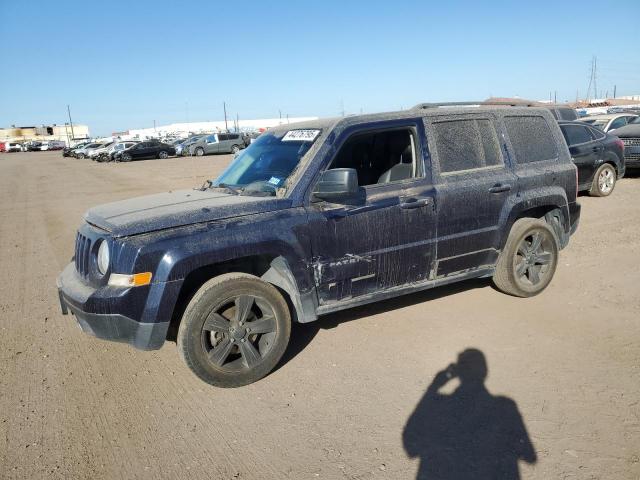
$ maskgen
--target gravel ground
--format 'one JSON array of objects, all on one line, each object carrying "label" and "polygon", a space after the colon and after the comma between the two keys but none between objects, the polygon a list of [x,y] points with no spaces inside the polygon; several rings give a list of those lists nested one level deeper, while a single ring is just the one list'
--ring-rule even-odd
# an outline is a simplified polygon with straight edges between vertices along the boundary
[{"label": "gravel ground", "polygon": [[[640,471],[640,178],[624,178],[609,199],[581,197],[583,208],[580,227],[561,257],[554,281],[542,295],[531,299],[512,298],[495,291],[486,280],[471,281],[331,315],[313,324],[294,327],[292,344],[280,369],[258,383],[235,390],[214,389],[196,379],[181,362],[172,342],[155,352],[140,352],[122,344],[104,342],[81,333],[73,317],[60,314],[54,279],[72,256],[75,232],[84,211],[97,204],[143,194],[198,185],[220,171],[231,160],[229,155],[106,164],[61,157],[59,152],[0,154],[0,478],[56,478],[359,479],[411,479],[421,472],[428,479],[438,467],[446,479],[469,463],[480,465],[490,457],[519,468],[523,479],[639,479]],[[468,347],[482,351],[488,366],[487,387],[466,395],[439,396],[426,391],[436,375]],[[440,391],[453,392],[455,378]]]}]

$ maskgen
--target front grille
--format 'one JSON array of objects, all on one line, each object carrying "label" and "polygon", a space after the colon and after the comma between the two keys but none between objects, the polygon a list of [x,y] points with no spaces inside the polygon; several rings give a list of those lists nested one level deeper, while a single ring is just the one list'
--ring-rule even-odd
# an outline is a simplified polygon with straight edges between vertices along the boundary
[{"label": "front grille", "polygon": [[626,138],[621,138],[622,141],[625,146],[640,146],[640,137],[630,137]]},{"label": "front grille", "polygon": [[624,158],[626,162],[640,162],[640,153],[625,153]]},{"label": "front grille", "polygon": [[75,266],[77,271],[82,277],[86,278],[89,273],[89,269],[90,251],[91,243],[90,239],[79,233],[77,235],[75,249]]}]

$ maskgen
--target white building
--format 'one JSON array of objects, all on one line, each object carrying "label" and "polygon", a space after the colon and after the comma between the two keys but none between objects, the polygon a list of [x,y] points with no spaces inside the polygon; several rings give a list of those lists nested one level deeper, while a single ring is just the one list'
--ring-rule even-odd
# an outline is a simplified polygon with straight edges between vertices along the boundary
[{"label": "white building", "polygon": [[169,136],[186,137],[192,134],[215,132],[222,132],[226,131],[226,127],[233,132],[237,131],[244,132],[263,131],[271,127],[289,123],[293,123],[317,119],[319,117],[294,117],[290,118],[279,118],[244,120],[228,120],[226,126],[224,121],[176,123],[148,128],[138,129],[133,129],[123,132],[114,132],[113,137],[125,139],[134,139],[143,140],[149,138],[156,138]]}]

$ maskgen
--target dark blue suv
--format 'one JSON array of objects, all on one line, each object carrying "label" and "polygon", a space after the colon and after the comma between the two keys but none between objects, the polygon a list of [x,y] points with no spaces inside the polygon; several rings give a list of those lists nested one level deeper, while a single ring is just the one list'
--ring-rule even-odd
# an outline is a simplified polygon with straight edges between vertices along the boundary
[{"label": "dark blue suv", "polygon": [[548,110],[535,108],[425,108],[419,106],[407,111],[322,120],[270,129],[243,151],[219,177],[194,190],[168,192],[104,205],[89,210],[77,235],[74,259],[59,276],[58,287],[63,313],[73,312],[84,331],[101,338],[130,343],[140,349],[159,349],[167,339],[175,340],[187,365],[205,382],[228,388],[252,383],[272,371],[288,345],[292,322],[311,322],[322,314],[475,277],[492,277],[497,289],[523,298],[540,293],[551,281],[562,249],[578,225],[580,208],[576,201],[576,170],[557,122]]}]

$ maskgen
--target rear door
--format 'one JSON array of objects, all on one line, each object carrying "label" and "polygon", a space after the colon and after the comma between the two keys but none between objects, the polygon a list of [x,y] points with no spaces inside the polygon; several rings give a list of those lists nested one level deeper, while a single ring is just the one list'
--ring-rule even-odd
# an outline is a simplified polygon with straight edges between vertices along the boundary
[{"label": "rear door", "polygon": [[437,277],[443,277],[488,265],[496,263],[501,238],[499,228],[502,210],[507,200],[516,190],[517,179],[505,161],[494,114],[488,113],[447,116],[435,116],[425,120],[432,162],[437,201]]},{"label": "rear door", "polygon": [[588,127],[579,125],[567,124],[561,124],[560,127],[569,148],[572,159],[578,170],[578,183],[581,188],[590,184],[597,168],[604,149],[603,145],[598,141],[593,138]]}]

